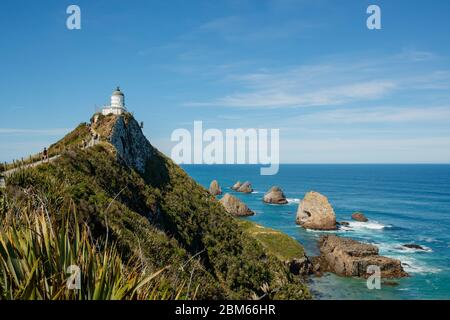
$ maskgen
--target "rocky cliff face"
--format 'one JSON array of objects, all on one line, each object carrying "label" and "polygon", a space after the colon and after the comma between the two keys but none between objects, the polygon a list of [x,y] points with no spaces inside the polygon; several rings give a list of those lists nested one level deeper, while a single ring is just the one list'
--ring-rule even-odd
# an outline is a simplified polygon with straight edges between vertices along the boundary
[{"label": "rocky cliff face", "polygon": [[342,276],[346,276],[367,278],[372,274],[368,272],[368,266],[375,266],[379,267],[383,278],[399,278],[409,276],[403,269],[400,261],[389,257],[380,256],[378,248],[374,245],[362,243],[352,239],[339,237],[334,235],[327,235],[320,238],[320,247],[321,255],[320,260],[322,271],[330,271]]},{"label": "rocky cliff face", "polygon": [[133,117],[117,117],[117,119],[112,128],[111,134],[109,138],[111,144],[116,148],[118,157],[122,161],[128,166],[132,167],[142,174],[146,173],[145,172],[146,163],[150,160],[155,152],[155,150],[151,145],[142,132],[140,125]]}]

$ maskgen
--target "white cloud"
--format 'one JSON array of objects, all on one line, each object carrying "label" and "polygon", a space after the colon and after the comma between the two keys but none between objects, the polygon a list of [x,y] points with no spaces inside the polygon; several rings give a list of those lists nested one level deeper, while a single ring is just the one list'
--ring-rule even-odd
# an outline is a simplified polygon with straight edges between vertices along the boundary
[{"label": "white cloud", "polygon": [[450,106],[442,106],[440,107],[404,107],[400,108],[396,107],[379,107],[368,109],[348,109],[332,110],[313,113],[299,117],[297,119],[310,122],[315,121],[321,123],[331,123],[336,124],[341,123],[345,124],[366,123],[390,123],[423,122],[450,121]]},{"label": "white cloud", "polygon": [[450,88],[450,73],[446,70],[436,70],[435,68],[417,69],[413,68],[418,64],[422,64],[434,57],[430,52],[404,52],[398,55],[368,59],[349,59],[329,61],[329,63],[294,66],[280,70],[267,69],[257,70],[253,73],[225,74],[223,79],[237,88],[232,92],[208,101],[192,101],[184,103],[185,106],[200,107],[268,108],[283,108],[345,105],[384,99],[409,90],[415,92],[419,90],[444,90]]}]

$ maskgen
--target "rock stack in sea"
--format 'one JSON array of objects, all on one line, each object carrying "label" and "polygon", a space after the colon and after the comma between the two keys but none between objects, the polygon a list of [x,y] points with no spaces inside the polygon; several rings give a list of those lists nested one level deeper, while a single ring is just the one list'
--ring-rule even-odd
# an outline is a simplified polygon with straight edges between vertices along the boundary
[{"label": "rock stack in sea", "polygon": [[253,189],[251,183],[248,181],[245,182],[241,184],[240,180],[231,187],[231,189],[237,192],[246,193],[252,193],[253,191]]},{"label": "rock stack in sea", "polygon": [[230,194],[226,193],[219,202],[220,202],[228,213],[235,216],[241,217],[246,216],[250,216],[254,215],[254,212],[248,208],[248,206],[243,202],[237,198]]},{"label": "rock stack in sea", "polygon": [[328,271],[343,276],[359,277],[366,278],[371,275],[368,268],[370,266],[376,266],[380,268],[382,278],[396,278],[407,277],[408,275],[404,270],[399,260],[379,255],[379,250],[376,246],[359,242],[349,238],[342,238],[335,235],[327,235],[320,238],[319,244],[321,255],[319,259],[320,267],[322,272]]},{"label": "rock stack in sea", "polygon": [[361,222],[366,222],[370,221],[368,219],[363,213],[359,212],[354,212],[356,213],[353,213],[351,217],[352,217],[353,220]]},{"label": "rock stack in sea", "polygon": [[241,187],[242,183],[239,181],[238,181],[230,188],[235,191],[236,191]]},{"label": "rock stack in sea", "polygon": [[222,194],[222,191],[219,184],[217,180],[213,180],[210,185],[209,190],[210,194],[214,195],[214,196]]},{"label": "rock stack in sea", "polygon": [[264,195],[263,200],[263,202],[271,204],[287,204],[288,202],[281,188],[276,186],[274,186]]},{"label": "rock stack in sea", "polygon": [[335,213],[327,198],[321,194],[317,192],[311,191],[306,194],[304,198],[299,205],[297,212],[296,223],[307,229],[320,230],[336,230],[336,218]]}]

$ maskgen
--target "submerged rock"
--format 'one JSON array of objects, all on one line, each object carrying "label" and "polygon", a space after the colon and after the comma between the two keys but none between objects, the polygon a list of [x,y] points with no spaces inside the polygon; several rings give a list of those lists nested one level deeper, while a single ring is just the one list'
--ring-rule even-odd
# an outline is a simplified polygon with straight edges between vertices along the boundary
[{"label": "submerged rock", "polygon": [[370,221],[368,219],[363,213],[359,212],[354,212],[356,213],[353,213],[351,217],[353,218],[351,219],[361,222],[366,222]]},{"label": "submerged rock", "polygon": [[349,222],[342,221],[340,222],[335,223],[339,226],[343,226],[346,227],[350,226]]},{"label": "submerged rock", "polygon": [[248,208],[248,206],[243,202],[237,198],[232,195],[227,193],[222,198],[219,202],[220,202],[228,213],[235,216],[241,217],[246,216],[250,216],[254,215],[254,212]]},{"label": "submerged rock", "polygon": [[214,196],[222,194],[222,191],[217,180],[213,180],[210,185],[209,190],[210,194],[214,195]]},{"label": "submerged rock", "polygon": [[253,191],[253,189],[251,183],[248,181],[247,181],[243,183],[236,191],[244,193],[252,193]]},{"label": "submerged rock", "polygon": [[266,203],[275,204],[287,204],[288,202],[283,192],[280,187],[274,186],[264,195],[263,201]]},{"label": "submerged rock", "polygon": [[346,276],[367,278],[372,274],[367,272],[368,266],[379,266],[382,278],[396,278],[407,277],[408,275],[403,269],[401,262],[399,260],[378,255],[380,250],[374,245],[362,243],[352,239],[339,237],[334,235],[328,235],[322,237],[319,242],[321,265],[322,271],[329,271],[337,274],[341,276]]},{"label": "submerged rock", "polygon": [[410,249],[422,250],[425,251],[427,250],[423,247],[419,245],[415,244],[405,244],[402,246]]},{"label": "submerged rock", "polygon": [[333,209],[326,197],[317,192],[311,191],[306,194],[304,198],[299,205],[296,218],[296,223],[307,229],[322,230],[336,230],[336,217]]}]

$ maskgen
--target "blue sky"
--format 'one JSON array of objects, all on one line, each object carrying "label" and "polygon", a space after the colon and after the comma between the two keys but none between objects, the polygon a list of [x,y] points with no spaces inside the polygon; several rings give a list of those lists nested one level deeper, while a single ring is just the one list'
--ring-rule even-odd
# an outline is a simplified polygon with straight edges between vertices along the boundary
[{"label": "blue sky", "polygon": [[[0,34],[2,41],[0,53],[0,161],[7,161],[39,151],[91,116],[97,106],[108,103],[109,96],[116,85],[120,85],[126,95],[127,106],[145,126],[144,132],[153,144],[170,156],[170,134],[177,128],[192,129],[194,120],[202,120],[204,128],[280,128],[281,162],[290,163],[450,163],[450,1],[315,0],[115,1],[41,1],[5,0],[0,9]],[[380,5],[382,12],[382,30],[371,31],[366,28],[366,9],[370,3]],[[69,31],[66,27],[66,7],[75,3],[81,7],[82,30]]]}]

